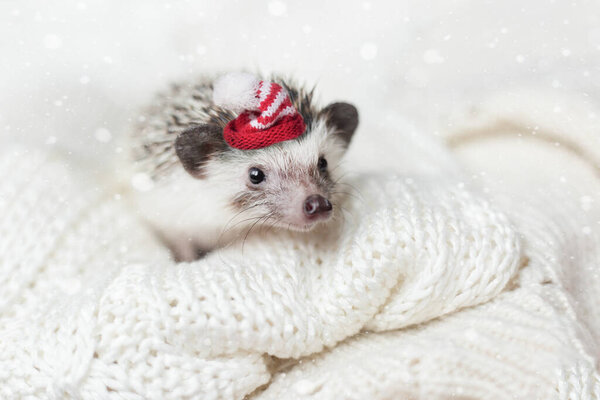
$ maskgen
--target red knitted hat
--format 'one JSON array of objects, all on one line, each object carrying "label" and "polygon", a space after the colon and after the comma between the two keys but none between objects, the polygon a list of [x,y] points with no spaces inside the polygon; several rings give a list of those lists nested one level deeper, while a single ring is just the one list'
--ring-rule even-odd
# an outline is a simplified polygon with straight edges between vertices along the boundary
[{"label": "red knitted hat", "polygon": [[287,91],[278,83],[260,81],[252,75],[244,73],[235,73],[226,75],[216,80],[214,84],[213,99],[215,104],[227,109],[240,113],[237,118],[229,122],[224,129],[223,135],[227,143],[232,147],[245,150],[263,148],[279,142],[294,139],[305,132],[305,124],[302,117],[292,104]]}]

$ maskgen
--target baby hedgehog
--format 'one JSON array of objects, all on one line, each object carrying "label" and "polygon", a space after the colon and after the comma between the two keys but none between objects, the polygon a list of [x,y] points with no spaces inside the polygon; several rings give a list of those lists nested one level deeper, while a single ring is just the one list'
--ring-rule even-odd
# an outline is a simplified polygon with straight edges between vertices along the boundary
[{"label": "baby hedgehog", "polygon": [[173,85],[169,91],[158,96],[155,102],[147,108],[130,136],[130,153],[133,158],[134,203],[142,216],[171,248],[178,260],[187,261],[195,259],[203,253],[245,237],[257,225],[308,232],[318,224],[330,220],[343,196],[344,190],[335,189],[341,174],[338,167],[358,124],[358,114],[355,106],[338,101],[320,109],[315,103],[313,91],[277,76],[265,81],[247,73],[233,73],[215,80],[205,77],[194,83]]}]

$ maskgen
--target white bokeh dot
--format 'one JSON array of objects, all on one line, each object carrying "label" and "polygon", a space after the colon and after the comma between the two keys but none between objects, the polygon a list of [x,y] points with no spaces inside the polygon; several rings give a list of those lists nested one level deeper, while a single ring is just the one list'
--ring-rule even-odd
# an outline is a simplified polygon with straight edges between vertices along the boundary
[{"label": "white bokeh dot", "polygon": [[480,335],[479,334],[476,330],[472,329],[467,329],[466,331],[465,329],[464,335],[467,340],[471,342],[478,340]]},{"label": "white bokeh dot", "polygon": [[269,2],[268,6],[268,10],[271,15],[276,16],[281,16],[285,14],[287,10],[287,6],[284,2],[276,0]]},{"label": "white bokeh dot", "polygon": [[377,55],[378,50],[377,45],[371,42],[367,42],[362,45],[360,49],[360,56],[365,60],[373,60]]},{"label": "white bokeh dot", "polygon": [[585,195],[580,198],[580,202],[582,210],[585,211],[590,211],[592,208],[593,199],[591,196]]},{"label": "white bokeh dot", "polygon": [[97,129],[96,129],[94,133],[94,137],[100,142],[104,143],[108,143],[112,138],[112,134],[111,133],[108,129],[102,127]]},{"label": "white bokeh dot", "polygon": [[196,53],[199,55],[205,55],[207,51],[207,47],[203,45],[198,45],[196,48]]},{"label": "white bokeh dot", "polygon": [[440,53],[437,49],[429,49],[424,52],[423,57],[424,62],[428,64],[437,64],[444,63],[445,59]]},{"label": "white bokeh dot", "polygon": [[60,48],[62,45],[62,39],[58,36],[54,34],[49,34],[44,37],[43,42],[45,47],[52,50]]},{"label": "white bokeh dot", "polygon": [[300,379],[292,386],[294,391],[302,396],[306,396],[311,394],[315,392],[315,389],[322,385],[318,380],[316,381],[305,379]]},{"label": "white bokeh dot", "polygon": [[153,182],[149,175],[145,173],[136,173],[131,179],[131,183],[133,188],[139,191],[143,192],[151,190],[154,186]]}]

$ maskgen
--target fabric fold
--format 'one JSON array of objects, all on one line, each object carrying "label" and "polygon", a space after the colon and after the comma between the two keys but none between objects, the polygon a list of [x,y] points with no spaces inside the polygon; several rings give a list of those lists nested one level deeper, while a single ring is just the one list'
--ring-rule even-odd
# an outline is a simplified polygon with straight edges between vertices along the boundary
[{"label": "fabric fold", "polygon": [[[459,184],[433,178],[411,178],[389,175],[364,175],[354,181],[357,191],[337,224],[309,234],[271,232],[245,241],[244,246],[221,249],[196,262],[185,264],[172,263],[167,251],[114,195],[85,190],[62,163],[41,153],[22,153],[11,157],[10,168],[36,175],[27,191],[14,191],[4,196],[2,204],[34,220],[64,221],[60,236],[47,247],[53,251],[47,256],[32,260],[28,269],[11,268],[11,281],[27,281],[33,284],[10,287],[14,294],[0,316],[0,364],[5,382],[0,392],[9,397],[17,395],[72,397],[98,392],[108,397],[132,392],[145,398],[241,398],[270,380],[264,357],[296,358],[317,353],[366,329],[381,331],[404,327],[489,300],[502,290],[517,268],[521,254],[517,235],[504,216]],[[62,198],[79,205],[78,218],[62,219],[60,214],[73,212],[62,207],[51,214],[42,212]],[[20,240],[25,244],[38,242],[38,232],[23,230]],[[13,248],[0,253],[2,264],[18,255]],[[25,179],[18,174],[6,174],[8,182]],[[19,168],[34,160],[40,165],[35,169]],[[24,193],[31,198],[27,202],[21,197]]]}]

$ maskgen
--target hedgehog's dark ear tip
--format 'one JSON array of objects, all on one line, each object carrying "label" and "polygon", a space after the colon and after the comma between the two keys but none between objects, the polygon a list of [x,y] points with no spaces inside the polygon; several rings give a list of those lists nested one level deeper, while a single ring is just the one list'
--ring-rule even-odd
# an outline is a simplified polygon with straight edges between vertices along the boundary
[{"label": "hedgehog's dark ear tip", "polygon": [[359,117],[357,108],[351,104],[343,102],[336,102],[328,105],[320,112],[319,116],[322,116],[325,120],[327,126],[333,130],[336,135],[342,139],[344,143],[348,146],[355,132],[359,122]]},{"label": "hedgehog's dark ear tip", "polygon": [[206,177],[206,165],[209,160],[217,154],[226,150],[227,146],[222,136],[222,129],[217,126],[209,125],[199,125],[187,129],[180,133],[175,140],[174,146],[176,154],[187,172],[195,178],[201,179]]}]

